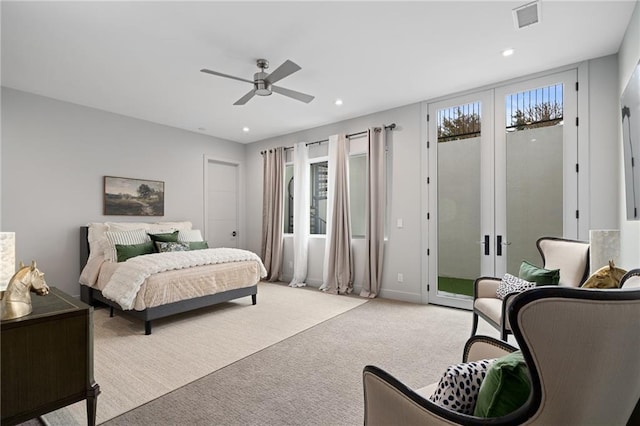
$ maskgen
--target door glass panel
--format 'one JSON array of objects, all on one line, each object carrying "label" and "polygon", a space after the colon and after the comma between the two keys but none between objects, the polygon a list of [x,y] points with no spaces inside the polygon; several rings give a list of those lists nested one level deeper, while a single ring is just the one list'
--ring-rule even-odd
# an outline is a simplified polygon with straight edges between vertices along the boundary
[{"label": "door glass panel", "polygon": [[480,101],[447,108],[439,109],[437,115],[437,129],[438,141],[437,145],[438,201],[438,294],[472,296],[473,292],[473,281],[481,275],[481,252],[478,245],[478,240],[481,233],[480,198],[481,164],[481,120]]},{"label": "door glass panel", "polygon": [[563,84],[555,84],[520,92],[509,94],[505,97],[506,125],[505,129],[506,135],[506,226],[509,248],[509,255],[507,259],[507,272],[518,276],[520,264],[524,260],[539,264],[541,260],[535,242],[540,236],[563,236],[563,230]]}]

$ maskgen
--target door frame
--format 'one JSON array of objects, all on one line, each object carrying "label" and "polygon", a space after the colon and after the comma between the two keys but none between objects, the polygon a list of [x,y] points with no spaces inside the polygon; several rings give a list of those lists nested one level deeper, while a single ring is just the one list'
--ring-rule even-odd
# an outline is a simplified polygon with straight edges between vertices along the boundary
[{"label": "door frame", "polygon": [[430,188],[433,184],[429,158],[429,131],[427,117],[429,110],[429,104],[437,103],[455,97],[461,97],[486,90],[495,90],[500,87],[520,83],[566,71],[576,70],[578,87],[577,104],[577,116],[574,120],[580,119],[577,131],[577,159],[579,166],[577,207],[579,214],[575,239],[588,241],[590,217],[589,166],[590,162],[589,149],[589,69],[588,62],[581,62],[523,76],[468,90],[437,97],[421,103],[421,222],[422,226],[421,241],[421,302],[425,304],[436,302],[430,298],[429,289],[431,285],[429,275],[430,268],[437,267],[437,239],[431,239],[435,236],[430,235],[430,219],[437,206],[430,199]]},{"label": "door frame", "polygon": [[[475,237],[479,240],[481,235],[487,233],[487,229],[492,229],[495,215],[494,208],[494,168],[494,145],[490,139],[493,134],[495,118],[494,113],[494,99],[492,90],[483,90],[466,93],[462,95],[449,97],[439,101],[426,103],[425,108],[430,120],[425,122],[429,144],[427,148],[427,163],[429,170],[435,170],[428,177],[428,185],[430,189],[427,194],[428,206],[427,230],[429,237],[428,242],[427,293],[427,298],[433,303],[465,309],[472,309],[472,303],[471,299],[452,296],[437,296],[438,289],[437,276],[434,283],[428,273],[433,270],[438,270],[438,261],[439,257],[438,246],[439,228],[438,201],[438,148],[437,127],[428,123],[437,121],[437,111],[444,108],[471,103],[480,102],[481,106],[481,144],[479,161],[486,166],[480,169],[480,206],[478,206],[481,215],[480,220],[480,233]],[[493,266],[487,263],[493,258],[479,255],[481,271]],[[478,253],[482,252],[480,244],[485,242],[478,241]]]},{"label": "door frame", "polygon": [[208,190],[209,164],[214,163],[228,165],[236,168],[237,197],[236,218],[238,229],[237,244],[238,248],[246,248],[245,223],[246,214],[245,207],[245,188],[243,164],[239,161],[205,155],[203,157],[203,231],[205,240],[209,241],[209,231],[207,228],[207,222],[209,210],[208,203]]}]

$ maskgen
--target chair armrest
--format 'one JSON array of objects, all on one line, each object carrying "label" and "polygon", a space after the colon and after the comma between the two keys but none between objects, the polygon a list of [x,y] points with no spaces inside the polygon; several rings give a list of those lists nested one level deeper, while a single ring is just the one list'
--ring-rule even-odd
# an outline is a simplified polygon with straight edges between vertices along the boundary
[{"label": "chair armrest", "polygon": [[474,299],[481,298],[497,298],[496,293],[497,288],[501,281],[501,278],[489,277],[483,277],[477,278],[474,282]]},{"label": "chair armrest", "polygon": [[517,348],[503,341],[487,336],[476,335],[467,340],[463,354],[463,362],[477,361],[483,359],[491,359],[501,357],[517,350]]},{"label": "chair armrest", "polygon": [[621,278],[620,283],[620,288],[626,288],[624,289],[635,288],[640,287],[640,269],[631,269]]},{"label": "chair armrest", "polygon": [[364,426],[383,426],[396,425],[411,426],[460,424],[476,426],[510,426],[516,424],[522,424],[527,418],[522,409],[503,417],[483,418],[458,413],[444,408],[419,395],[385,371],[377,367],[369,365],[363,369],[364,401]]},{"label": "chair armrest", "polygon": [[368,365],[363,369],[364,401],[365,405],[364,414],[365,418],[364,422],[365,426],[412,425],[448,425],[452,422],[460,424],[473,424],[473,417],[447,410],[422,397],[385,371],[377,367]]}]

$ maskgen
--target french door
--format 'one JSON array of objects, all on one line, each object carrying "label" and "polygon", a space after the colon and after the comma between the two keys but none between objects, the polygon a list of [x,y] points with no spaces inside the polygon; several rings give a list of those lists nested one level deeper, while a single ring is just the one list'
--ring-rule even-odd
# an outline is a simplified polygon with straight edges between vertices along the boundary
[{"label": "french door", "polygon": [[479,276],[501,276],[507,272],[517,276],[521,262],[525,260],[540,265],[541,261],[535,245],[537,238],[544,235],[577,238],[577,212],[578,179],[576,171],[577,157],[577,95],[575,90],[576,70],[563,72],[427,104],[428,119],[427,130],[429,145],[427,152],[428,181],[426,281],[428,302],[471,309],[473,282]]}]

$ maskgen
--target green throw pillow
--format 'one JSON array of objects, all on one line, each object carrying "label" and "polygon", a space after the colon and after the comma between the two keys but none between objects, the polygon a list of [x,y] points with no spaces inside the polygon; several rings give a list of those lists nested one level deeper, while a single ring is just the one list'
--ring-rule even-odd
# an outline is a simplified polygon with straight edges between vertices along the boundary
[{"label": "green throw pillow", "polygon": [[175,232],[168,233],[148,234],[150,238],[153,242],[178,242],[178,237],[179,231],[173,231]]},{"label": "green throw pillow", "polygon": [[141,244],[125,245],[116,244],[115,246],[117,255],[117,262],[123,262],[130,258],[137,256],[146,254],[150,254],[154,252],[153,242],[149,241]]},{"label": "green throw pillow", "polygon": [[494,361],[489,367],[480,387],[474,412],[474,416],[486,418],[504,416],[514,411],[523,405],[527,400],[531,391],[531,385],[527,367],[521,351],[516,351]]},{"label": "green throw pillow", "polygon": [[519,278],[523,279],[530,282],[535,282],[537,286],[552,285],[559,285],[560,273],[559,269],[551,270],[540,268],[526,261],[523,261],[520,267],[519,274]]},{"label": "green throw pillow", "polygon": [[[178,242],[178,237],[179,231],[175,231],[170,233],[168,233],[148,234],[149,238],[155,243],[156,242]],[[157,245],[156,247],[154,243],[154,252],[158,252]]]},{"label": "green throw pillow", "polygon": [[194,241],[188,243],[190,247],[191,250],[195,250],[206,249],[208,248],[208,243],[205,241]]}]

